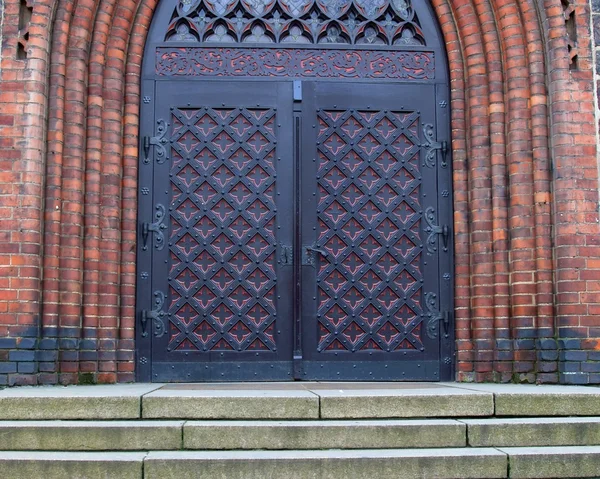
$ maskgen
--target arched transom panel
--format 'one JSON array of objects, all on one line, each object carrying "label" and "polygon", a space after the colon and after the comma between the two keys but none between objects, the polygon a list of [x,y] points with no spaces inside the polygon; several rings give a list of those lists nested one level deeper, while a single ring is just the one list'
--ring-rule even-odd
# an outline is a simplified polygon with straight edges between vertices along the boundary
[{"label": "arched transom panel", "polygon": [[205,76],[348,78],[431,81],[442,83],[446,81],[445,53],[435,17],[428,3],[405,0],[181,0],[160,3],[152,24],[145,54],[145,74],[147,78]]},{"label": "arched transom panel", "polygon": [[416,14],[409,0],[182,0],[174,8],[170,22],[164,33],[164,40],[171,41],[197,42],[316,44],[355,44],[378,45],[427,45],[427,39]]}]

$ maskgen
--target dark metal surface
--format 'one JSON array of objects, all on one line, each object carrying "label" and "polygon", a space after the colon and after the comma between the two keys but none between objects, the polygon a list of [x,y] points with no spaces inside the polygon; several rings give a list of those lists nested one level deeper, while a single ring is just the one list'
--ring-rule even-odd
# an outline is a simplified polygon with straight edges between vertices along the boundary
[{"label": "dark metal surface", "polygon": [[138,379],[144,381],[343,380],[451,380],[454,372],[452,201],[447,72],[441,38],[427,2],[308,1],[194,0],[159,4],[148,39],[143,68],[140,151],[137,316]]},{"label": "dark metal surface", "polygon": [[[142,334],[152,331],[152,374],[154,380],[175,380],[180,376],[170,367],[165,369],[165,363],[194,363],[198,366],[189,378],[219,377],[221,369],[238,371],[234,364],[291,362],[292,346],[291,297],[285,293],[291,288],[292,242],[292,144],[291,121],[292,83],[273,85],[269,90],[247,83],[221,85],[214,82],[204,85],[201,93],[197,93],[195,84],[181,85],[175,94],[165,83],[157,85],[156,117],[167,125],[165,137],[168,143],[165,154],[147,166],[154,169],[153,205],[164,214],[152,224],[142,223],[142,243],[151,244],[148,235],[154,235],[152,291],[155,297],[163,297],[160,307],[146,308],[142,311]],[[253,368],[243,367],[235,375],[236,379],[254,378]],[[292,369],[279,366],[269,373],[285,380]],[[166,229],[163,240],[157,241],[162,229]],[[158,321],[164,322],[164,328],[157,330]],[[147,321],[154,321],[154,330],[148,326]]]},{"label": "dark metal surface", "polygon": [[[425,295],[437,296],[440,285],[438,248],[425,248],[428,223],[424,219],[426,210],[436,209],[438,204],[436,164],[426,164],[427,146],[421,126],[435,120],[435,87],[375,86],[366,93],[364,87],[348,84],[310,83],[305,86],[305,121],[302,164],[303,192],[303,233],[304,253],[303,310],[304,359],[321,364],[336,363],[318,374],[319,379],[365,379],[358,371],[367,367],[360,364],[372,362],[370,370],[374,377],[389,379],[395,378],[385,363],[399,361],[412,365],[416,375],[423,361],[440,361],[439,337],[426,334],[432,313],[425,306]],[[439,369],[428,368],[429,379],[439,379]],[[348,362],[348,367],[337,366],[340,361]],[[427,378],[421,369],[418,378]],[[396,379],[402,379],[399,369]]]}]

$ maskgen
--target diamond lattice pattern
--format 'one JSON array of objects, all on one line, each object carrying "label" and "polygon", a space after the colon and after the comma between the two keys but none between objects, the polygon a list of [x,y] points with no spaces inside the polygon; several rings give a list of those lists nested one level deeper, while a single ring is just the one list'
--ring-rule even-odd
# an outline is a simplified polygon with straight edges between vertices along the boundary
[{"label": "diamond lattice pattern", "polygon": [[171,163],[170,179],[172,194],[169,243],[170,252],[169,289],[169,350],[214,351],[242,351],[253,350],[274,351],[276,347],[273,334],[276,312],[274,299],[276,278],[274,263],[276,244],[274,229],[276,210],[274,201],[275,183],[274,157],[276,140],[275,113],[273,109],[217,108],[185,109],[172,110]]},{"label": "diamond lattice pattern", "polygon": [[322,110],[318,112],[319,130],[317,143],[319,167],[318,180],[318,213],[319,231],[318,246],[329,253],[326,259],[322,257],[318,274],[318,290],[319,352],[391,351],[422,348],[422,248],[420,234],[422,211],[420,203],[421,174],[419,167],[419,118],[417,112],[372,111],[350,110],[344,111]]}]

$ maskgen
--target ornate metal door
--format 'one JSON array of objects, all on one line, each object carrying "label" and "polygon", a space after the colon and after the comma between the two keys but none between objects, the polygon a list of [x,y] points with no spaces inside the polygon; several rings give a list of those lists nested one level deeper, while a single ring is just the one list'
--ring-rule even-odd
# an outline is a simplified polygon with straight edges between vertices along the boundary
[{"label": "ornate metal door", "polygon": [[[438,197],[438,144],[430,140],[436,126],[435,87],[313,82],[303,85],[302,219],[302,377],[314,379],[352,379],[395,380],[404,378],[440,380],[440,267],[449,272],[449,218],[439,212]],[[447,334],[449,325],[442,320],[443,333]]]},{"label": "ornate metal door", "polygon": [[291,266],[292,204],[292,172],[291,83],[273,83],[267,88],[252,82],[204,82],[200,91],[195,83],[180,83],[175,91],[165,82],[156,85],[156,136],[147,139],[145,154],[154,156],[152,203],[141,205],[140,214],[152,220],[141,225],[140,268],[148,261],[152,308],[141,312],[142,335],[151,335],[152,379],[159,381],[212,380],[289,379],[291,374],[291,296],[281,293],[291,289]]},{"label": "ornate metal door", "polygon": [[404,0],[183,0],[159,2],[144,54],[141,119],[136,353],[140,381],[321,380],[449,380],[453,373],[451,178],[449,150],[448,85],[444,48],[429,3]]}]

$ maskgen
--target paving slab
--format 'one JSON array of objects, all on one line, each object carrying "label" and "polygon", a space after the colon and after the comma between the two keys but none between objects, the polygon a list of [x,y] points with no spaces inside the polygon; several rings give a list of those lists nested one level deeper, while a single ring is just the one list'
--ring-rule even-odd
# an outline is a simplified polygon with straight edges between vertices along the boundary
[{"label": "paving slab", "polygon": [[145,395],[142,402],[142,417],[147,418],[215,419],[294,419],[319,418],[319,400],[318,396],[310,392],[302,390],[222,390],[218,389],[184,390],[177,390],[161,389]]},{"label": "paving slab", "polygon": [[495,416],[592,416],[600,414],[600,389],[586,386],[534,385],[494,384],[472,384],[448,383],[448,386],[457,389],[493,393],[495,400]]},{"label": "paving slab", "polygon": [[358,418],[396,418],[427,417],[431,418],[444,417],[464,417],[487,416],[493,415],[494,407],[493,394],[488,392],[472,391],[446,387],[432,389],[387,389],[371,390],[345,389],[313,390],[321,399],[321,417],[327,419]]},{"label": "paving slab", "polygon": [[123,384],[119,385],[70,386],[17,387],[0,390],[0,420],[81,419],[131,419],[140,417],[142,395],[160,388],[161,384]]},{"label": "paving slab", "polygon": [[600,446],[562,446],[560,447],[502,448],[498,449],[509,456],[510,478],[520,479],[533,478],[563,479],[570,478],[600,478]]},{"label": "paving slab", "polygon": [[184,425],[184,449],[226,450],[249,449],[279,450],[292,449],[361,449],[406,448],[466,447],[466,425],[454,420],[331,420],[327,421],[189,421]]},{"label": "paving slab", "polygon": [[105,479],[109,478],[130,479],[143,479],[143,460],[146,454],[134,452],[125,453],[55,452],[10,452],[0,451],[0,470],[3,478],[12,479],[21,478],[68,479]]},{"label": "paving slab", "polygon": [[507,478],[507,459],[505,454],[490,448],[457,448],[453,449],[374,450],[282,451],[220,451],[216,452],[194,451],[150,452],[144,462],[145,479],[161,479],[191,477],[198,479],[220,478],[235,479],[304,479],[308,478],[337,479],[347,477],[387,479],[446,478],[458,479],[465,478]]},{"label": "paving slab", "polygon": [[461,420],[468,426],[468,440],[470,446],[481,447],[488,447],[505,446],[509,447],[532,446],[551,446],[600,445],[600,417],[561,417],[539,418],[505,418],[471,419]]},{"label": "paving slab", "polygon": [[0,450],[20,450],[24,451],[35,450],[60,451],[117,451],[170,450],[182,448],[182,433],[183,421],[141,421],[0,421]]}]

